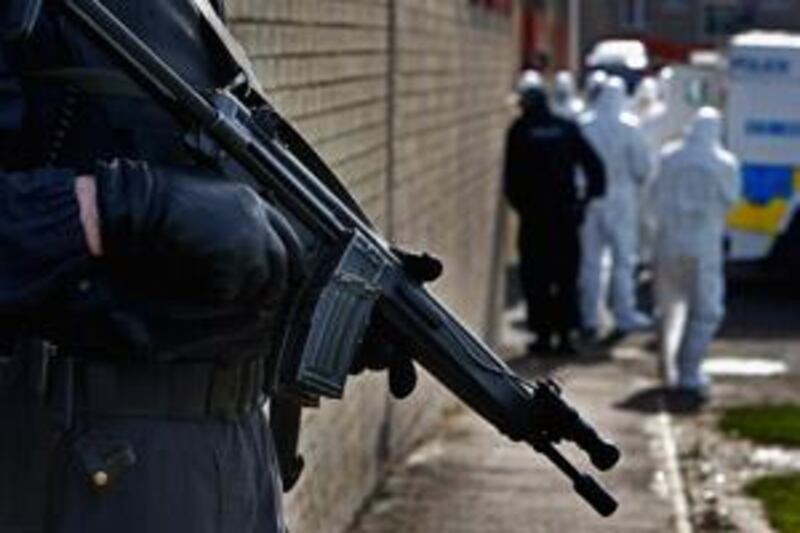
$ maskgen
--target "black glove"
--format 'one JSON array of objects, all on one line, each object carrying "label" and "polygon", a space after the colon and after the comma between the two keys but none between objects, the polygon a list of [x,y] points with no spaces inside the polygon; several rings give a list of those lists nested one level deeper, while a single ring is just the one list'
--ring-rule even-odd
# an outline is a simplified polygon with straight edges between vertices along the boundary
[{"label": "black glove", "polygon": [[103,245],[111,272],[149,293],[164,294],[181,301],[207,304],[257,302],[262,306],[279,300],[286,291],[289,281],[289,254],[286,244],[293,239],[284,234],[292,231],[278,212],[246,185],[192,176],[185,172],[152,168],[145,163],[122,160],[116,160],[108,164],[100,164],[97,171],[98,197]]},{"label": "black glove", "polygon": [[[393,329],[378,310],[374,315],[365,336],[365,340],[353,367],[353,373],[359,373],[365,369],[374,370],[388,370],[389,390],[395,398],[402,399],[412,394],[417,382],[417,374],[410,354],[419,349]],[[443,269],[440,261],[426,254],[420,255],[410,253],[397,249],[392,249],[401,261],[407,274],[420,283],[432,282],[440,276]]]},{"label": "black glove", "polygon": [[264,357],[278,339],[274,329],[282,324],[282,309],[289,292],[301,246],[288,221],[247,186],[204,175],[199,170],[183,171],[149,167],[146,163],[120,160],[97,166],[98,202],[104,253],[87,291],[74,290],[60,299],[64,304],[49,307],[50,336],[63,345],[81,347],[83,352],[114,353],[137,359],[220,359]]},{"label": "black glove", "polygon": [[412,360],[409,355],[415,348],[395,337],[380,314],[376,312],[367,331],[363,344],[353,364],[352,373],[357,374],[367,370],[379,371],[386,370],[388,374],[389,389],[393,396],[398,399],[406,398],[413,392],[417,382],[417,374]]}]

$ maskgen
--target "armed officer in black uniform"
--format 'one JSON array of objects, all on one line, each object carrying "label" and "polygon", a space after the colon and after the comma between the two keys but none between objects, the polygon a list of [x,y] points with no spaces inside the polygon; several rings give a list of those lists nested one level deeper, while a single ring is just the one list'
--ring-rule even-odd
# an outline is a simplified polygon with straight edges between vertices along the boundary
[{"label": "armed officer in black uniform", "polygon": [[[522,113],[512,126],[507,136],[504,184],[505,196],[520,218],[518,242],[520,253],[520,275],[527,306],[527,320],[529,328],[537,337],[528,350],[532,353],[551,352],[553,336],[558,335],[557,352],[568,354],[576,352],[571,342],[571,331],[579,325],[577,282],[580,252],[579,229],[587,202],[605,193],[605,175],[602,163],[573,122],[557,117],[551,112],[540,75],[534,71],[526,71],[517,86]],[[578,166],[585,172],[585,187],[580,192],[575,180]]]},{"label": "armed officer in black uniform", "polygon": [[[220,178],[186,151],[178,124],[117,68],[116,64],[50,2],[3,0],[0,49],[0,529],[3,533],[184,532],[270,533],[284,531],[280,500],[281,488],[270,431],[262,414],[264,377],[281,303],[288,293],[295,235],[279,213],[247,187]],[[203,90],[229,83],[235,67],[209,40],[196,0],[108,0],[103,3],[187,79]]]}]

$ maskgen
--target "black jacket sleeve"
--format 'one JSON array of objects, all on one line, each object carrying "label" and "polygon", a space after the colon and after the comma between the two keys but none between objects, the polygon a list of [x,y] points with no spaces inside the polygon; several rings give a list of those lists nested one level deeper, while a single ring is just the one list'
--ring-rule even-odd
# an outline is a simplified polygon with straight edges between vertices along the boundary
[{"label": "black jacket sleeve", "polygon": [[506,149],[503,176],[503,188],[505,196],[512,208],[519,212],[521,206],[524,201],[522,189],[524,176],[521,171],[524,167],[524,153],[525,147],[519,122],[515,122],[509,130],[506,140]]},{"label": "black jacket sleeve", "polygon": [[29,172],[12,173],[0,172],[0,259],[0,312],[23,311],[41,305],[51,293],[70,279],[75,279],[89,267],[89,254],[85,242],[73,185],[74,180],[70,170],[42,169]]},{"label": "black jacket sleeve", "polygon": [[8,49],[0,45],[0,313],[16,312],[41,303],[46,296],[67,277],[79,275],[81,270],[87,267],[89,255],[84,239],[74,187],[74,174],[70,169],[49,168],[31,169],[21,172],[9,171],[13,145],[13,140],[21,125],[24,109],[24,99],[16,77],[5,60]]},{"label": "black jacket sleeve", "polygon": [[594,149],[582,134],[579,128],[575,125],[575,151],[577,162],[585,174],[587,182],[586,191],[586,200],[602,197],[606,191],[606,175],[603,163]]}]

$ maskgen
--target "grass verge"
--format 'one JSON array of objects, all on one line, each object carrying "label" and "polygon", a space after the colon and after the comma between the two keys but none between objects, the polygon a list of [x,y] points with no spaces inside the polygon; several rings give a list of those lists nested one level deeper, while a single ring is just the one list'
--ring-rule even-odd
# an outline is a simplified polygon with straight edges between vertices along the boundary
[{"label": "grass verge", "polygon": [[745,492],[752,497],[756,498],[762,502],[770,524],[780,533],[795,533],[800,532],[800,473],[770,476],[758,479],[745,486]]},{"label": "grass verge", "polygon": [[759,406],[737,407],[726,410],[721,417],[719,424],[720,429],[727,434],[732,436],[749,439],[757,443],[800,447],[800,406],[793,405]]}]

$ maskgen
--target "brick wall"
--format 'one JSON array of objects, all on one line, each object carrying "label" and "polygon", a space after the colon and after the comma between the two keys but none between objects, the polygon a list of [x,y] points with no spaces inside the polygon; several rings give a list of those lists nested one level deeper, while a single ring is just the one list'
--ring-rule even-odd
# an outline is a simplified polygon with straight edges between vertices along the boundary
[{"label": "brick wall", "polygon": [[[404,246],[431,251],[446,260],[446,275],[436,286],[436,292],[480,331],[484,326],[489,283],[491,237],[503,136],[509,117],[505,101],[517,62],[511,17],[475,7],[470,0],[229,0],[229,15],[235,31],[248,49],[267,91],[277,108],[290,118],[336,170],[379,227]],[[306,414],[302,445],[308,464],[304,478],[285,503],[293,532],[333,533],[344,530],[375,486],[386,466],[409,450],[431,427],[451,398],[425,376],[412,399],[399,403],[388,398],[384,376],[372,375],[352,379],[343,402],[326,402],[321,409]]]}]

